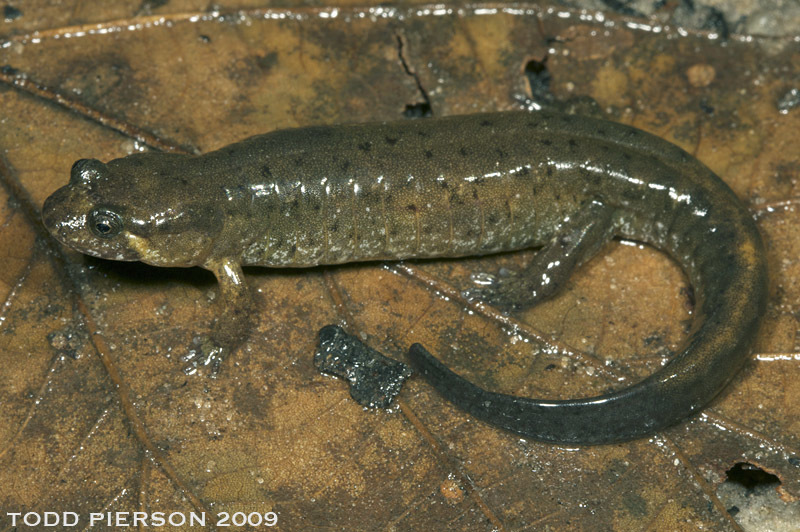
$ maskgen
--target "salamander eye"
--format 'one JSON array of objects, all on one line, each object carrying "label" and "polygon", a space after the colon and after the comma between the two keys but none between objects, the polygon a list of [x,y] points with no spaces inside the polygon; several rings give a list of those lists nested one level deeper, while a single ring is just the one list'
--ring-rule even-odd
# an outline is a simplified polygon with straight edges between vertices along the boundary
[{"label": "salamander eye", "polygon": [[89,213],[89,226],[92,232],[97,236],[103,238],[111,238],[119,234],[122,228],[122,222],[120,217],[114,212],[107,209],[96,209]]}]

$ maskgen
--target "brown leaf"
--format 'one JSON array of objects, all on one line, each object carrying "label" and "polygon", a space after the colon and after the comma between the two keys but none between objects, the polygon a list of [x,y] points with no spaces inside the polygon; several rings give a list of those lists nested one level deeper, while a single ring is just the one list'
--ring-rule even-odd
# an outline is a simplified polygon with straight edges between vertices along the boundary
[{"label": "brown leaf", "polygon": [[[26,2],[22,16],[6,24],[0,49],[2,114],[0,172],[3,182],[1,353],[5,361],[0,389],[0,507],[7,512],[74,511],[87,523],[89,512],[278,512],[280,529],[628,530],[739,529],[714,492],[734,463],[750,462],[779,476],[785,498],[800,497],[800,362],[796,303],[800,297],[797,140],[800,111],[779,114],[775,102],[800,80],[797,42],[729,40],[724,47],[700,33],[681,36],[669,28],[655,33],[607,16],[604,23],[571,11],[510,7],[259,8],[231,1],[217,12],[203,11],[207,2],[137,3],[115,1],[68,9]],[[531,396],[584,397],[635,381],[662,366],[685,336],[691,308],[686,279],[676,265],[655,249],[615,242],[581,269],[557,298],[510,319],[459,298],[471,272],[522,266],[533,252],[486,258],[292,271],[248,270],[260,309],[256,330],[216,379],[183,376],[181,358],[194,335],[209,328],[216,289],[211,274],[93,260],[65,250],[45,234],[37,215],[46,196],[65,183],[73,160],[89,156],[107,160],[144,148],[207,151],[252,134],[294,125],[399,119],[407,106],[428,101],[436,115],[515,108],[527,89],[523,71],[528,60],[545,61],[558,99],[591,95],[611,118],[644,128],[681,145],[718,172],[753,209],[769,247],[773,296],[752,362],[721,397],[700,415],[648,439],[619,445],[572,449],[526,441],[472,419],[438,397],[422,379],[409,381],[394,412],[366,411],[350,399],[345,383],[319,375],[311,364],[319,328],[344,319],[376,349],[401,360],[411,342],[421,341],[456,370],[491,389]]]}]

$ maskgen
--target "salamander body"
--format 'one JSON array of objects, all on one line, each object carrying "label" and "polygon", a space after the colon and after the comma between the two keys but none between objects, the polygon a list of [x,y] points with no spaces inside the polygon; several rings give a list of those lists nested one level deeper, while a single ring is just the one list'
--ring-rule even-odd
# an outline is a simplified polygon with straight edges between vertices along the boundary
[{"label": "salamander body", "polygon": [[137,260],[159,266],[201,266],[214,272],[220,284],[224,308],[200,354],[203,364],[219,360],[227,347],[242,340],[249,300],[241,266],[302,267],[358,261],[477,255],[542,246],[528,271],[505,278],[488,277],[467,296],[498,304],[524,305],[555,294],[573,271],[614,235],[645,242],[670,254],[688,274],[697,302],[693,327],[675,357],[655,374],[628,388],[602,396],[575,400],[537,400],[487,392],[452,372],[416,343],[410,350],[411,359],[441,394],[478,418],[535,439],[566,443],[606,443],[639,437],[676,422],[703,407],[722,390],[746,360],[767,301],[767,273],[764,248],[753,219],[732,192],[715,174],[680,148],[640,130],[615,123],[541,111],[482,114],[389,123],[313,127],[274,131],[199,156],[159,153],[136,154],[106,163],[87,158],[74,163],[69,184],[49,196],[43,208],[43,223],[60,242],[84,253],[113,260]]}]

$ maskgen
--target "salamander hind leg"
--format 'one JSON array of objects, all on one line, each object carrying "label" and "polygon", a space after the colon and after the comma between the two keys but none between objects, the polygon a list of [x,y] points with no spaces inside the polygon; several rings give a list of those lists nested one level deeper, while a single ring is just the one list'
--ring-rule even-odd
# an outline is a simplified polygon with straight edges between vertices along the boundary
[{"label": "salamander hind leg", "polygon": [[478,300],[495,306],[506,311],[529,307],[556,294],[564,285],[574,270],[598,251],[615,234],[614,209],[598,201],[593,201],[583,209],[565,219],[550,242],[541,249],[529,266],[519,273],[502,270],[496,275],[481,273],[472,275],[473,282],[478,286],[464,291],[463,295],[469,300]]}]

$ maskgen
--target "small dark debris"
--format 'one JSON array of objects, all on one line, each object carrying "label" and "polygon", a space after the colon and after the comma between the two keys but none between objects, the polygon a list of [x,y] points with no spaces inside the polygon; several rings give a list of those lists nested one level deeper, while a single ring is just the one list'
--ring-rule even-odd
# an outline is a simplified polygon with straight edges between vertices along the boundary
[{"label": "small dark debris", "polygon": [[154,10],[164,6],[169,3],[169,0],[146,0],[141,3],[140,11],[150,13]]},{"label": "small dark debris", "polygon": [[2,65],[4,66],[0,67],[0,72],[5,75],[10,76],[15,76],[19,74],[19,70],[9,65]]},{"label": "small dark debris", "polygon": [[788,458],[788,462],[792,465],[796,467],[800,467],[800,458],[793,456]]},{"label": "small dark debris", "polygon": [[730,29],[723,13],[718,9],[713,7],[709,7],[706,17],[700,29],[709,30],[717,34],[721,40],[727,40],[730,35]]},{"label": "small dark debris", "polygon": [[755,465],[745,462],[741,462],[736,464],[726,472],[727,482],[731,482],[739,484],[749,491],[759,486],[772,485],[776,486],[781,484],[780,479],[775,475],[767,472]]},{"label": "small dark debris", "polygon": [[800,106],[800,89],[796,88],[792,88],[779,99],[777,103],[777,108],[781,114],[787,114],[791,110]]},{"label": "small dark debris", "polygon": [[552,76],[546,66],[547,56],[542,61],[532,60],[528,61],[524,68],[524,73],[528,81],[531,92],[531,100],[543,106],[551,103],[554,98],[550,90],[550,85],[552,80]]},{"label": "small dark debris", "polygon": [[200,34],[199,37],[200,41],[207,44],[211,42],[211,40],[210,36],[204,34]]},{"label": "small dark debris", "polygon": [[399,392],[404,382],[412,373],[410,367],[404,363],[386,357],[376,350],[371,348],[352,335],[347,334],[340,326],[329,325],[322,328],[319,333],[319,347],[314,356],[314,365],[321,373],[333,375],[349,381],[351,397],[363,406],[374,408],[389,408],[393,399]]},{"label": "small dark debris", "polygon": [[407,118],[423,118],[432,116],[432,110],[430,104],[427,102],[421,102],[413,104],[407,104],[403,112],[403,116]]},{"label": "small dark debris", "polygon": [[271,70],[278,62],[278,56],[277,52],[273,51],[266,54],[256,55],[255,58],[255,63],[262,71],[266,72]]},{"label": "small dark debris", "polygon": [[664,345],[663,338],[660,333],[654,333],[644,339],[642,343],[646,346],[655,345]]},{"label": "small dark debris", "polygon": [[709,115],[713,115],[715,110],[715,108],[710,104],[704,100],[701,100],[699,104],[700,107],[703,112]]},{"label": "small dark debris", "polygon": [[705,5],[698,5],[692,0],[681,0],[675,8],[672,14],[672,20],[675,24],[687,27],[697,28],[703,30],[708,30],[716,34],[722,41],[727,40],[730,34],[730,28],[729,23],[722,12],[716,8]]},{"label": "small dark debris", "polygon": [[5,5],[3,9],[4,18],[5,22],[11,22],[16,19],[20,18],[23,14],[21,10],[15,7],[9,5]]},{"label": "small dark debris", "polygon": [[630,0],[602,0],[602,3],[606,5],[610,9],[622,15],[634,17],[644,17],[644,14],[628,5],[631,3]]}]

